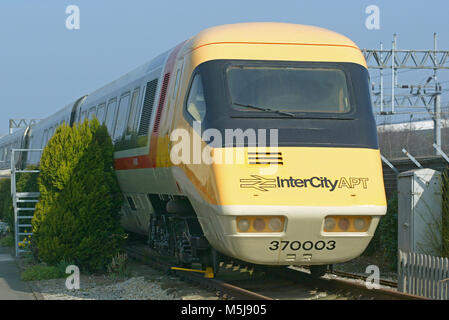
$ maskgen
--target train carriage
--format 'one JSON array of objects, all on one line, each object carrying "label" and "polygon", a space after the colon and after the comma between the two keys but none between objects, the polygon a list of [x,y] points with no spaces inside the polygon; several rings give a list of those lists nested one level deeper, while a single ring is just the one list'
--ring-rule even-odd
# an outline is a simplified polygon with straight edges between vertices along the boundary
[{"label": "train carriage", "polygon": [[[150,245],[159,251],[175,255],[180,263],[187,264],[197,261],[207,264],[217,263],[216,253],[255,264],[272,265],[325,265],[353,259],[363,252],[373,235],[381,216],[387,212],[377,134],[370,98],[368,69],[360,49],[348,38],[332,31],[316,27],[283,23],[242,23],[214,27],[205,30],[115,81],[69,105],[56,115],[30,128],[33,139],[40,139],[43,147],[53,131],[49,126],[64,121],[73,124],[94,116],[107,125],[115,146],[115,168],[125,200],[122,222],[128,230],[148,235]],[[30,158],[28,163],[39,162]]]}]

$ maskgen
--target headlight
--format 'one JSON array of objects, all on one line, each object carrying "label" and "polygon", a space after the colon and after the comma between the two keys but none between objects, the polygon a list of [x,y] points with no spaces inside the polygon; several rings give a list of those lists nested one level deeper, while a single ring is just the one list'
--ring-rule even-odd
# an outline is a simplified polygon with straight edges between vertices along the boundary
[{"label": "headlight", "polygon": [[361,218],[356,218],[354,221],[354,228],[358,231],[364,230],[366,225],[365,220]]},{"label": "headlight", "polygon": [[335,228],[336,224],[336,220],[335,219],[331,217],[327,217],[325,220],[324,225],[324,230],[327,231],[331,231]]},{"label": "headlight", "polygon": [[253,225],[254,229],[259,232],[262,232],[265,228],[266,224],[264,220],[262,218],[258,218],[254,220]]},{"label": "headlight", "polygon": [[250,224],[249,220],[245,219],[240,219],[237,224],[238,228],[240,232],[244,232],[248,231],[248,230],[250,226]]},{"label": "headlight", "polygon": [[269,221],[269,226],[270,230],[274,232],[278,232],[282,231],[283,227],[283,223],[281,219],[276,217],[275,218],[271,218]]},{"label": "headlight", "polygon": [[283,216],[240,216],[236,218],[237,230],[239,232],[265,233],[282,232],[284,231],[286,218]]},{"label": "headlight", "polygon": [[327,216],[324,221],[323,228],[323,232],[366,232],[369,228],[372,218],[373,217],[367,216],[340,216],[334,215],[336,216]]},{"label": "headlight", "polygon": [[338,222],[338,227],[343,231],[347,231],[349,228],[350,224],[349,219],[345,218],[340,218]]}]

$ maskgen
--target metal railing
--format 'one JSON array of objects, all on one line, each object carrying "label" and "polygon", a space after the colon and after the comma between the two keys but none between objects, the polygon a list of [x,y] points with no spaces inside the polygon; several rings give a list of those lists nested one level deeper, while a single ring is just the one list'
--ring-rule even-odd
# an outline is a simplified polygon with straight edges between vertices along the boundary
[{"label": "metal railing", "polygon": [[11,149],[11,194],[13,202],[15,229],[15,247],[16,257],[28,250],[20,248],[26,246],[29,240],[26,238],[32,235],[31,228],[32,226],[31,221],[34,215],[35,207],[27,206],[24,207],[21,205],[35,203],[39,202],[40,192],[17,192],[17,173],[39,173],[39,170],[16,169],[15,154],[21,152],[41,152],[43,149]]},{"label": "metal railing", "polygon": [[404,252],[399,249],[398,276],[398,290],[405,293],[417,295],[433,299],[444,300],[449,300],[449,259],[447,258],[433,256],[411,252]]}]

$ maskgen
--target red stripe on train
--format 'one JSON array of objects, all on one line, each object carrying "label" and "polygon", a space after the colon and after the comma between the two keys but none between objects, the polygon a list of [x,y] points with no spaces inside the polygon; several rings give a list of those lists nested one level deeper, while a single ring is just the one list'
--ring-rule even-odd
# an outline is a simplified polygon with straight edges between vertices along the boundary
[{"label": "red stripe on train", "polygon": [[164,107],[166,104],[166,98],[169,82],[170,84],[170,74],[172,73],[178,53],[184,43],[182,42],[172,50],[166,62],[163,81],[156,114],[155,124],[150,136],[150,151],[149,155],[145,155],[121,158],[114,159],[114,164],[115,170],[122,170],[137,169],[152,168],[156,168],[157,150],[160,123]]},{"label": "red stripe on train", "polygon": [[115,170],[123,170],[136,169],[140,169],[151,168],[150,161],[150,159],[148,155],[144,155],[142,156],[138,156],[123,158],[118,158],[114,160],[114,166]]}]

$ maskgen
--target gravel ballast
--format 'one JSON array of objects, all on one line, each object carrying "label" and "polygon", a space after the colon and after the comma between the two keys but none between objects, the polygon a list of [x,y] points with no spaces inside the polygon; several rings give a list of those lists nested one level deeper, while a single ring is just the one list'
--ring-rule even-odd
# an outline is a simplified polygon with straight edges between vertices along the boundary
[{"label": "gravel ballast", "polygon": [[37,298],[44,300],[217,300],[218,298],[214,292],[208,291],[181,280],[176,277],[164,274],[147,266],[139,265],[133,266],[132,276],[126,279],[117,280],[105,275],[81,275],[80,280],[80,289],[67,290],[65,282],[66,278],[36,281],[30,281],[29,283]]}]

